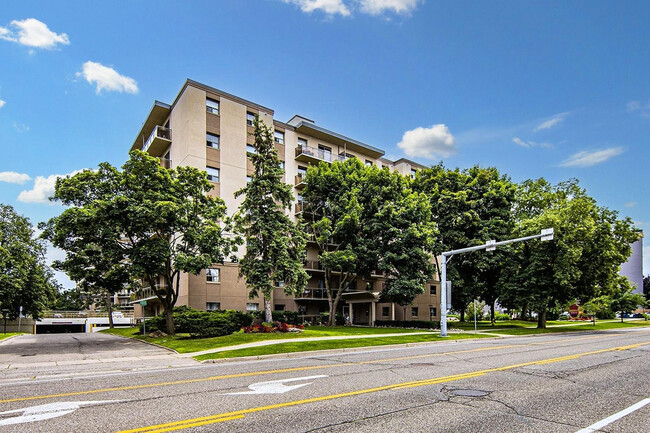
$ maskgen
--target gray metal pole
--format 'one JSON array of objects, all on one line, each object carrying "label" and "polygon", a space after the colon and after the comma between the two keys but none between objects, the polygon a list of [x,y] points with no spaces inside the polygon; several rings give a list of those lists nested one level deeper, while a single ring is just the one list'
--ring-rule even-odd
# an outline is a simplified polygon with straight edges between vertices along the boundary
[{"label": "gray metal pole", "polygon": [[440,300],[440,321],[441,337],[447,337],[447,311],[446,286],[447,288],[446,279],[446,268],[447,256],[443,252],[441,260],[441,277]]},{"label": "gray metal pole", "polygon": [[475,331],[475,335],[477,332],[477,301],[475,298],[474,303],[474,317]]}]

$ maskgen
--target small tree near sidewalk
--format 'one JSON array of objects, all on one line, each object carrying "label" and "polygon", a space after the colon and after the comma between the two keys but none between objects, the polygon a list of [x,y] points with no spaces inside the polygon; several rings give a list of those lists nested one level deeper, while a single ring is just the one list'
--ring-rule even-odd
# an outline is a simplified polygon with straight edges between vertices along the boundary
[{"label": "small tree near sidewalk", "polygon": [[234,217],[236,231],[244,237],[246,244],[246,253],[240,260],[240,276],[244,277],[249,290],[249,296],[253,298],[262,295],[264,299],[266,323],[272,321],[271,299],[274,288],[281,283],[286,294],[303,293],[309,278],[302,265],[306,255],[306,236],[300,225],[292,221],[287,213],[293,200],[292,187],[282,181],[283,170],[274,143],[273,131],[255,115],[254,123],[254,152],[248,154],[255,169],[246,186],[235,193],[235,197],[244,196],[243,202]]}]

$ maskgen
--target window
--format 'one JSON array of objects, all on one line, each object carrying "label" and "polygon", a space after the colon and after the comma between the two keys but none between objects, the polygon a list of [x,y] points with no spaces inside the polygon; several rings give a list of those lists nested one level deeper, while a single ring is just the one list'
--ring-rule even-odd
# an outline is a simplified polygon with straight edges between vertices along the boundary
[{"label": "window", "polygon": [[246,122],[248,126],[253,126],[255,117],[255,114],[251,112],[247,112],[246,115]]},{"label": "window", "polygon": [[430,312],[430,317],[432,318],[436,317],[437,313],[437,311],[436,307],[431,307],[429,308]]},{"label": "window", "polygon": [[382,308],[382,316],[385,317],[389,316],[390,312],[390,308],[385,306],[383,307]]},{"label": "window", "polygon": [[283,280],[279,280],[274,282],[275,283],[275,287],[279,287],[281,288],[285,286],[285,282]]},{"label": "window", "polygon": [[280,144],[284,144],[284,132],[278,131],[274,131],[274,140],[275,142]]},{"label": "window", "polygon": [[208,175],[208,180],[212,181],[213,182],[219,182],[219,176],[220,170],[217,168],[215,168],[207,166],[206,171]]},{"label": "window", "polygon": [[365,283],[365,290],[370,291],[372,291],[374,288],[374,282],[370,281],[369,281]]},{"label": "window", "polygon": [[410,175],[412,179],[415,179],[417,171],[416,169],[411,169],[411,173]]},{"label": "window", "polygon": [[258,311],[259,304],[257,303],[247,303],[246,306],[246,311]]},{"label": "window", "polygon": [[430,295],[436,295],[436,286],[434,285],[430,285]]},{"label": "window", "polygon": [[220,269],[219,269],[210,268],[206,269],[206,281],[211,282],[220,282]]},{"label": "window", "polygon": [[206,133],[206,143],[207,147],[210,147],[215,149],[219,149],[219,147],[220,137],[217,135],[209,133]]},{"label": "window", "polygon": [[411,316],[413,317],[417,317],[418,315],[418,307],[411,307]]},{"label": "window", "polygon": [[298,166],[297,172],[299,176],[304,178],[306,174],[307,170],[307,168],[302,166]]},{"label": "window", "polygon": [[216,302],[207,302],[206,305],[206,310],[209,311],[215,311],[220,310],[220,303]]},{"label": "window", "polygon": [[372,167],[374,165],[372,161],[368,160],[365,160],[365,165],[369,167]]},{"label": "window", "polygon": [[247,144],[246,147],[246,152],[249,154],[256,154],[257,152],[254,146],[250,144]]},{"label": "window", "polygon": [[219,101],[214,100],[210,99],[206,99],[206,111],[210,113],[217,114],[218,116],[219,112],[219,108],[220,104]]},{"label": "window", "polygon": [[285,304],[275,304],[274,309],[276,311],[285,311]]},{"label": "window", "polygon": [[308,142],[307,139],[302,138],[298,138],[298,146],[301,147],[306,147],[308,146]]},{"label": "window", "polygon": [[285,161],[280,161],[279,165],[282,171],[284,172],[285,170]]},{"label": "window", "polygon": [[246,182],[247,184],[251,182],[252,181],[252,177],[249,175],[247,175],[246,178]]},{"label": "window", "polygon": [[323,279],[319,279],[318,282],[318,288],[320,289],[324,289],[325,287],[325,280]]},{"label": "window", "polygon": [[331,161],[331,148],[323,145],[319,145],[318,148],[318,156],[319,158],[327,161]]}]

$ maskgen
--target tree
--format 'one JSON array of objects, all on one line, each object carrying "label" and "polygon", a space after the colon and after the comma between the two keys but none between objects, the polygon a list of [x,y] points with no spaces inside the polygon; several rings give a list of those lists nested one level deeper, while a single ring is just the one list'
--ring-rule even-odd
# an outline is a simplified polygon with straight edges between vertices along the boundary
[{"label": "tree", "polygon": [[[515,196],[516,187],[507,176],[500,174],[496,168],[482,168],[477,166],[463,170],[458,169],[452,170],[447,169],[441,164],[417,172],[414,184],[415,190],[425,193],[429,199],[431,210],[431,219],[436,222],[440,234],[437,239],[434,250],[436,261],[442,252],[483,244],[488,240],[507,238],[512,232],[513,224],[512,209]],[[505,253],[503,249],[493,253],[475,252],[455,256],[448,266],[448,279],[454,282],[452,301],[453,308],[459,311],[463,321],[466,306],[473,298],[480,297],[492,306],[492,318],[494,311],[494,303],[498,295],[499,280]],[[440,267],[438,269],[440,279]]]},{"label": "tree", "polygon": [[[104,226],[100,234],[86,234],[89,245],[96,245],[102,253],[99,257],[93,256],[94,263],[112,263],[116,280],[122,271],[139,278],[152,289],[162,306],[165,314],[167,334],[174,335],[173,308],[178,298],[182,273],[197,274],[215,263],[221,263],[231,250],[232,240],[223,234],[227,227],[221,225],[227,211],[222,200],[208,195],[212,187],[205,172],[192,167],[162,168],[158,159],[138,150],[130,152],[130,158],[120,171],[107,163],[102,163],[96,171],[87,170],[71,177],[57,179],[55,198],[76,209],[77,216],[88,217],[95,227]],[[75,265],[82,274],[83,261]]]},{"label": "tree", "polygon": [[643,292],[647,300],[650,301],[650,275],[643,277]]},{"label": "tree", "polygon": [[610,294],[601,296],[590,301],[587,305],[597,311],[608,310],[614,312],[619,312],[622,323],[625,315],[633,311],[640,306],[645,306],[647,302],[643,295],[637,293],[633,293],[635,287],[630,282],[626,277],[618,275],[616,279],[617,281],[617,288]]},{"label": "tree", "polygon": [[285,211],[290,209],[293,200],[292,187],[282,182],[283,173],[274,143],[273,131],[259,120],[259,116],[255,116],[254,125],[254,145],[255,152],[249,155],[254,167],[254,171],[245,187],[235,193],[235,197],[244,196],[243,201],[234,217],[236,231],[245,237],[246,245],[246,253],[240,260],[240,276],[244,276],[252,298],[262,294],[265,304],[265,317],[267,322],[272,322],[271,298],[276,282],[283,281],[285,294],[303,293],[309,277],[302,266],[306,255],[306,236],[303,229],[289,218]]},{"label": "tree", "polygon": [[31,315],[33,319],[39,319],[46,306],[53,297],[58,287],[51,271],[45,263],[45,246],[43,241],[34,238],[34,231],[28,219],[16,213],[11,206],[0,204],[0,310],[8,319],[16,319],[19,315],[21,306],[23,314]]},{"label": "tree", "polygon": [[92,302],[92,297],[88,294],[76,288],[66,290],[57,290],[54,295],[54,299],[48,304],[48,308],[52,310],[67,311],[78,311],[87,309]]},{"label": "tree", "polygon": [[349,290],[358,277],[367,278],[376,270],[383,271],[388,279],[381,292],[389,299],[402,305],[408,304],[424,290],[424,284],[434,273],[430,255],[436,232],[435,225],[430,220],[430,211],[426,196],[412,191],[409,179],[386,169],[365,166],[356,158],[351,158],[343,162],[323,163],[309,169],[306,176],[306,186],[303,193],[307,223],[318,246],[319,263],[325,274],[325,286],[329,303],[329,323],[333,326],[339,302],[344,291]]},{"label": "tree", "polygon": [[546,328],[546,311],[574,299],[579,299],[584,303],[593,297],[606,294],[618,286],[617,272],[630,253],[630,243],[639,238],[629,219],[618,220],[616,212],[598,206],[593,198],[589,197],[575,179],[553,186],[543,179],[525,181],[519,188],[515,214],[517,221],[517,236],[539,234],[542,229],[552,227],[555,231],[554,242],[523,242],[514,247],[516,252],[505,270],[510,277],[505,283],[506,290],[501,299],[510,307],[526,305],[538,313],[538,328]]}]

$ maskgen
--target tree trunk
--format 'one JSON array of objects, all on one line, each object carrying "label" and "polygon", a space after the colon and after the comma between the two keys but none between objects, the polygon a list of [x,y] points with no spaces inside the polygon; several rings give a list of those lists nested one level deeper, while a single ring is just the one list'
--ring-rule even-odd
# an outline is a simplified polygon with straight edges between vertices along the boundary
[{"label": "tree trunk", "polygon": [[173,318],[173,309],[166,306],[164,306],[165,319],[166,327],[166,333],[169,335],[175,335],[175,326]]},{"label": "tree trunk", "polygon": [[264,299],[265,307],[265,320],[268,324],[269,323],[273,321],[272,317],[271,302],[270,298],[265,297]]},{"label": "tree trunk", "polygon": [[546,329],[546,309],[544,309],[538,313],[538,321],[537,328],[540,329]]},{"label": "tree trunk", "polygon": [[494,327],[495,325],[495,303],[493,300],[490,306],[490,314],[491,326]]},{"label": "tree trunk", "polygon": [[620,312],[621,323],[624,323],[624,318],[623,314],[624,315],[623,311]]},{"label": "tree trunk", "polygon": [[106,303],[107,301],[107,310],[108,314],[109,328],[114,330],[114,326],[112,314],[112,308],[111,295],[109,294],[108,293]]},{"label": "tree trunk", "polygon": [[527,309],[528,305],[527,303],[522,306],[522,310],[520,320],[527,320]]},{"label": "tree trunk", "polygon": [[465,322],[465,309],[461,309],[460,314],[460,322]]}]

